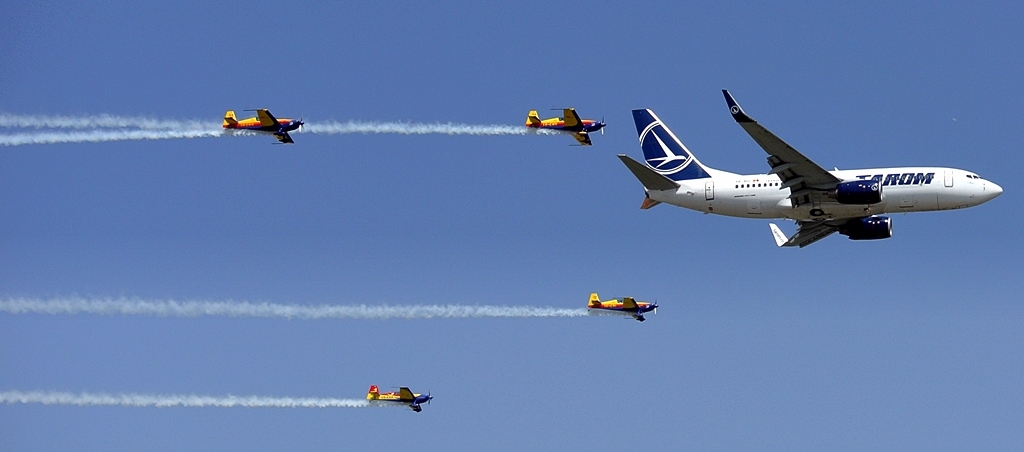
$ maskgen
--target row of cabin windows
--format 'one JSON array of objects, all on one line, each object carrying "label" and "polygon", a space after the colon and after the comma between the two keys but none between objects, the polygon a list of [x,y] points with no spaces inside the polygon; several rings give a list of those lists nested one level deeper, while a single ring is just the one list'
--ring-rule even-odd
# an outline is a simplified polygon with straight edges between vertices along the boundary
[{"label": "row of cabin windows", "polygon": [[781,182],[775,182],[773,183],[769,183],[747,184],[738,184],[733,188],[750,188],[775,186],[780,186]]}]

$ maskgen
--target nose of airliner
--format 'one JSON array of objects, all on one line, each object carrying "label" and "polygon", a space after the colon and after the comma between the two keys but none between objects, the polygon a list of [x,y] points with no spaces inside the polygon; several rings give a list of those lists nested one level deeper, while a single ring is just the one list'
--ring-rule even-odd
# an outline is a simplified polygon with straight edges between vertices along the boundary
[{"label": "nose of airliner", "polygon": [[987,200],[993,199],[1001,194],[1003,190],[1000,186],[996,184],[988,181],[985,185],[985,193]]}]

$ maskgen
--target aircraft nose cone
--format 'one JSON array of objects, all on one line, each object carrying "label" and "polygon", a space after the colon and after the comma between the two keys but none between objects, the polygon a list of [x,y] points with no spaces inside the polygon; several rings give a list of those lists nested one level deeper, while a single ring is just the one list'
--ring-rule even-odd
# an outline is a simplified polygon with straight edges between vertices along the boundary
[{"label": "aircraft nose cone", "polygon": [[992,199],[1000,195],[1004,190],[998,185],[994,183],[989,182],[986,186],[986,190],[989,196],[989,199]]}]

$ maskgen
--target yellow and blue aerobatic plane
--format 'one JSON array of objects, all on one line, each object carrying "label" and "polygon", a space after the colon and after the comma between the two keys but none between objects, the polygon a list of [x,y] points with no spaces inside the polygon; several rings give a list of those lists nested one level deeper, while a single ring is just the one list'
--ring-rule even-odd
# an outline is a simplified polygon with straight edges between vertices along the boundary
[{"label": "yellow and blue aerobatic plane", "polygon": [[569,133],[578,141],[581,146],[588,146],[593,145],[588,133],[600,130],[603,135],[604,121],[587,120],[581,119],[574,108],[565,108],[563,111],[563,117],[558,117],[541,120],[537,111],[529,111],[525,126],[529,128],[543,129],[559,131]]},{"label": "yellow and blue aerobatic plane", "polygon": [[652,311],[656,313],[658,307],[657,303],[651,303],[642,301],[638,302],[632,297],[625,297],[621,299],[613,299],[605,301],[601,301],[597,293],[591,293],[588,305],[588,313],[593,314],[605,314],[629,316],[641,322],[645,321],[644,313]]},{"label": "yellow and blue aerobatic plane", "polygon": [[298,129],[304,124],[302,120],[295,120],[286,118],[278,119],[271,114],[268,109],[256,109],[257,117],[237,120],[234,111],[229,110],[225,114],[222,126],[225,129],[235,129],[250,130],[269,133],[273,135],[283,144],[294,143],[288,132]]},{"label": "yellow and blue aerobatic plane", "polygon": [[433,398],[429,393],[425,395],[414,393],[407,387],[401,387],[398,392],[380,393],[377,385],[371,385],[367,394],[366,398],[371,404],[380,405],[401,404],[408,405],[413,411],[418,412],[422,411],[421,403],[428,403]]}]

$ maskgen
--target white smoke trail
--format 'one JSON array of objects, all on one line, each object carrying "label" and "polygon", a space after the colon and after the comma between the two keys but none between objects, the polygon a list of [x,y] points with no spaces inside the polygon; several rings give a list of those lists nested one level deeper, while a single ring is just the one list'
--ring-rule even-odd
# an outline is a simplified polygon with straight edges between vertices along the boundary
[{"label": "white smoke trail", "polygon": [[289,408],[359,408],[373,406],[364,399],[270,397],[260,396],[235,396],[231,395],[218,397],[197,395],[166,395],[82,393],[31,391],[27,392],[17,391],[0,392],[0,403],[12,404],[19,403],[38,403],[48,405],[105,406],[160,407],[242,407],[253,408],[266,407]]},{"label": "white smoke trail", "polygon": [[401,318],[409,319],[440,318],[523,317],[576,317],[587,316],[587,308],[573,309],[523,306],[439,305],[374,306],[362,305],[293,305],[224,301],[186,301],[164,300],[63,298],[39,299],[13,298],[0,301],[0,311],[15,314],[35,313],[57,315],[61,314],[138,315],[169,317],[189,317],[212,316],[278,318],[295,319],[378,319]]},{"label": "white smoke trail", "polygon": [[68,128],[81,129],[114,128],[163,129],[204,129],[217,128],[221,125],[217,122],[190,120],[167,120],[139,117],[127,117],[103,114],[77,117],[67,116],[32,115],[19,115],[0,113],[0,127],[15,128],[33,128],[37,129],[50,128]]},{"label": "white smoke trail", "polygon": [[0,135],[0,146],[14,146],[35,144],[101,142],[135,140],[160,140],[190,138],[221,137],[239,134],[235,131],[227,131],[219,129],[162,130],[96,130],[81,132],[51,132],[5,135]]},{"label": "white smoke trail", "polygon": [[349,121],[344,123],[336,122],[310,123],[303,126],[303,132],[322,134],[350,134],[354,133],[375,134],[403,134],[410,135],[433,134],[462,135],[525,135],[529,133],[537,133],[548,134],[552,131],[541,129],[529,129],[523,126],[501,125],[480,125],[449,123],[421,123]]},{"label": "white smoke trail", "polygon": [[[258,133],[247,130],[224,130],[216,123],[192,121],[164,120],[106,115],[84,116],[80,117],[17,115],[0,113],[0,127],[27,129],[42,129],[38,132],[0,135],[0,146],[14,146],[34,144],[72,143],[217,137],[237,135],[254,135]],[[300,130],[305,133],[324,134],[393,134],[416,135],[430,134],[491,136],[500,135],[521,135],[534,134],[549,135],[562,133],[557,131],[510,125],[481,125],[449,123],[366,122],[360,121],[338,122],[328,121],[321,123],[307,123]],[[55,131],[62,129],[92,129],[75,132],[67,131]]]},{"label": "white smoke trail", "polygon": [[[219,123],[197,121],[167,120],[139,117],[127,117],[104,114],[78,117],[37,115],[19,115],[0,113],[0,127],[15,128],[58,129],[64,128],[85,129],[101,129],[105,128],[124,129],[169,130],[200,130],[219,129]],[[484,135],[523,135],[529,133],[548,133],[552,131],[540,129],[528,129],[523,126],[501,125],[480,125],[449,123],[370,122],[358,121],[339,122],[330,121],[319,123],[308,123],[303,128],[303,132],[329,134],[371,133],[376,134],[413,134]]]}]

